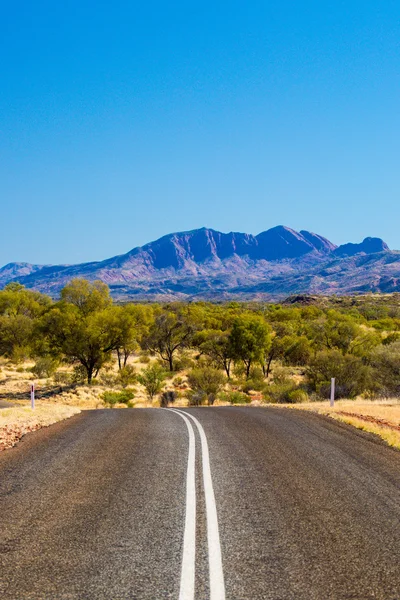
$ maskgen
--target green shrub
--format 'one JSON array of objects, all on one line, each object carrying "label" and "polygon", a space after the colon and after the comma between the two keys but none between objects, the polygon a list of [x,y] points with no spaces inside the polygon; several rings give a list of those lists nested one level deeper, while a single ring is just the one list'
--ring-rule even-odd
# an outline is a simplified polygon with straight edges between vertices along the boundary
[{"label": "green shrub", "polygon": [[139,362],[145,364],[149,364],[151,360],[148,354],[141,354],[139,357]]},{"label": "green shrub", "polygon": [[303,389],[299,388],[292,391],[288,393],[288,401],[291,403],[300,403],[307,402],[309,401],[309,397],[307,392]]},{"label": "green shrub", "polygon": [[274,403],[293,403],[293,400],[291,400],[291,393],[297,389],[295,382],[290,381],[282,383],[273,383],[268,386],[265,390],[264,394],[264,398],[267,402]]},{"label": "green shrub", "polygon": [[127,365],[118,371],[116,379],[121,386],[125,388],[132,384],[135,384],[137,381],[137,375],[135,369],[132,365]]},{"label": "green shrub", "polygon": [[138,382],[142,384],[145,387],[148,398],[152,401],[154,397],[161,391],[162,385],[166,377],[166,373],[162,367],[157,363],[148,366],[137,378]]},{"label": "green shrub", "polygon": [[68,372],[64,371],[56,371],[53,376],[54,382],[58,385],[70,385],[72,382],[72,374]]},{"label": "green shrub", "polygon": [[85,368],[81,365],[76,365],[73,369],[73,371],[71,375],[71,383],[75,385],[83,385],[83,384],[87,383],[87,373]]},{"label": "green shrub", "polygon": [[16,345],[13,349],[12,352],[11,357],[11,361],[15,364],[19,364],[24,361],[29,360],[28,359],[30,355],[30,351],[29,347]]},{"label": "green shrub", "polygon": [[99,378],[100,382],[100,384],[108,387],[112,387],[116,386],[118,382],[118,378],[114,373],[110,371],[108,372],[106,371],[101,374]]},{"label": "green shrub", "polygon": [[376,348],[371,357],[371,362],[374,368],[374,377],[379,391],[383,396],[396,395],[396,396],[400,395],[400,341],[393,342],[394,343]]},{"label": "green shrub", "polygon": [[37,360],[35,364],[30,370],[36,377],[40,378],[49,377],[53,376],[56,371],[59,363],[52,358],[48,357],[42,357]]},{"label": "green shrub", "polygon": [[263,391],[266,387],[267,383],[263,380],[257,379],[248,379],[241,384],[241,388],[244,393],[247,393],[251,391]]},{"label": "green shrub", "polygon": [[221,389],[226,379],[224,375],[220,370],[210,367],[196,368],[189,372],[188,377],[188,381],[193,391],[202,393],[207,397],[209,405],[213,405],[217,394]]},{"label": "green shrub", "polygon": [[251,399],[248,395],[239,391],[232,391],[228,392],[223,392],[219,394],[220,400],[224,402],[228,402],[233,405],[246,404],[250,403]]},{"label": "green shrub", "polygon": [[396,332],[392,332],[392,333],[387,336],[387,337],[383,339],[382,344],[385,345],[389,345],[395,342],[400,341],[400,333]]},{"label": "green shrub", "polygon": [[312,390],[315,390],[321,398],[329,398],[331,378],[336,378],[336,384],[335,389],[337,398],[352,398],[370,389],[373,384],[372,379],[372,372],[370,367],[364,364],[361,358],[350,354],[343,355],[339,350],[326,350],[317,353],[310,362],[307,371],[307,378]]},{"label": "green shrub", "polygon": [[105,404],[112,406],[119,404],[129,404],[134,397],[134,391],[129,389],[125,389],[121,391],[107,391],[102,394],[102,398]]},{"label": "green shrub", "polygon": [[196,367],[196,362],[189,356],[186,354],[182,354],[175,360],[174,367],[174,372],[178,372]]}]

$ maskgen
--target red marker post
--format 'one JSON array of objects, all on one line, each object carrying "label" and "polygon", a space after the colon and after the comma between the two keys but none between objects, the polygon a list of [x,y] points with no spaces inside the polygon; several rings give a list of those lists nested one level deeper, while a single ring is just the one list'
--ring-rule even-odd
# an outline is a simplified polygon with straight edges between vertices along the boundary
[{"label": "red marker post", "polygon": [[35,407],[35,385],[33,382],[31,385],[31,408],[34,409]]}]

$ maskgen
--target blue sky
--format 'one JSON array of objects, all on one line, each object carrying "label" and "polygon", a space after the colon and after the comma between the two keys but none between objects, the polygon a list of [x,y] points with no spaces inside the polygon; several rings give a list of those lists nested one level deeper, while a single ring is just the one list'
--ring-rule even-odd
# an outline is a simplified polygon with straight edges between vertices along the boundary
[{"label": "blue sky", "polygon": [[14,260],[41,263],[69,263],[107,258],[170,232],[206,226],[225,231],[257,233],[278,224],[315,231],[338,243],[357,241],[368,235],[383,237],[391,247],[400,249],[399,219],[400,215],[400,5],[399,1],[245,1],[158,2],[46,1],[3,3],[0,24],[0,193],[1,209],[0,265]]}]

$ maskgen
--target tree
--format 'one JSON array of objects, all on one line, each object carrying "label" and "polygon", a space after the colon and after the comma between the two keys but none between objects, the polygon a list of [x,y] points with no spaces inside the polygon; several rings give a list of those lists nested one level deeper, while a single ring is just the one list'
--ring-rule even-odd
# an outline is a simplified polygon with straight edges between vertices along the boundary
[{"label": "tree", "polygon": [[56,304],[44,315],[38,326],[39,332],[45,335],[48,347],[42,351],[55,355],[62,355],[73,364],[80,364],[85,371],[88,384],[91,384],[93,377],[97,377],[100,370],[111,358],[111,352],[116,345],[115,331],[108,327],[111,301],[107,285],[97,282],[92,284],[83,280],[74,280],[61,291],[62,300]]},{"label": "tree", "polygon": [[336,348],[341,350],[344,355],[349,352],[352,344],[357,337],[361,336],[364,332],[358,323],[354,321],[350,315],[345,315],[334,310],[329,310],[326,318],[321,318],[311,323],[308,329],[308,336],[312,341],[315,349],[319,350],[325,348],[329,350]]},{"label": "tree", "polygon": [[161,391],[162,385],[164,381],[166,376],[165,372],[159,364],[155,363],[144,369],[142,373],[138,377],[138,381],[145,387],[148,398],[152,401],[155,396]]},{"label": "tree", "polygon": [[230,339],[229,332],[225,331],[211,330],[206,330],[198,333],[196,344],[202,354],[204,354],[209,357],[215,366],[224,370],[229,380],[233,356],[233,351]]},{"label": "tree", "polygon": [[39,293],[27,290],[21,285],[16,283],[9,283],[0,294],[0,354],[13,358],[17,360],[26,358],[34,352],[32,347],[34,343],[33,334],[35,324],[40,315],[44,312],[51,303],[51,299],[46,296]]},{"label": "tree", "polygon": [[114,306],[108,310],[106,315],[107,323],[107,328],[111,337],[115,340],[115,346],[113,349],[117,352],[118,364],[120,370],[127,366],[128,359],[136,349],[144,334],[148,331],[148,327],[152,319],[152,310],[148,307],[129,304],[122,306]]},{"label": "tree", "polygon": [[271,339],[270,343],[265,346],[263,356],[261,362],[263,372],[265,377],[268,378],[271,373],[272,362],[275,361],[284,359],[290,347],[293,347],[293,337],[285,334],[282,338],[277,332]]},{"label": "tree", "polygon": [[194,392],[202,394],[207,397],[208,403],[211,406],[214,402],[217,394],[221,389],[225,381],[225,378],[223,374],[220,370],[210,367],[200,368],[191,370],[188,375],[188,381],[191,387]]},{"label": "tree", "polygon": [[109,289],[107,285],[101,281],[95,281],[92,283],[84,279],[78,278],[74,278],[61,290],[61,299],[64,303],[71,304],[77,307],[82,315],[88,315],[97,311],[102,310],[111,306],[112,302]]},{"label": "tree", "polygon": [[364,364],[361,358],[350,354],[344,355],[338,349],[324,350],[317,353],[311,360],[307,370],[307,377],[312,388],[323,396],[327,396],[333,376],[336,380],[336,393],[338,397],[347,397],[352,398],[365,391],[371,388],[372,384],[371,373],[370,367]]},{"label": "tree", "polygon": [[246,378],[249,378],[250,370],[254,362],[262,363],[265,353],[271,342],[270,329],[268,325],[263,318],[257,315],[248,314],[238,317],[234,322],[229,337],[229,341],[232,351],[232,355],[236,360],[240,360],[244,363],[246,372]]},{"label": "tree", "polygon": [[174,359],[177,351],[189,345],[193,331],[193,327],[184,317],[180,312],[164,312],[157,316],[154,323],[150,328],[149,334],[144,338],[143,343],[144,348],[159,356],[162,360],[166,362],[170,371],[174,371]]},{"label": "tree", "polygon": [[392,394],[398,396],[400,393],[400,341],[396,341],[390,344],[377,347],[373,352],[371,358],[371,362],[374,369],[374,376],[382,393],[385,394]]}]

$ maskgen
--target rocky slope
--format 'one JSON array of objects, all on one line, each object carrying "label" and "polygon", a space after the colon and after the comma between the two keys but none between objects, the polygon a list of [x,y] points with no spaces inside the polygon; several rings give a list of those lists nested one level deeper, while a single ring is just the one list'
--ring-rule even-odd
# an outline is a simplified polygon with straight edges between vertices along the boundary
[{"label": "rocky slope", "polygon": [[23,263],[12,263],[0,269],[0,287],[11,281],[18,281],[26,286],[57,296],[61,288],[73,277],[84,277],[90,280],[101,279],[110,286],[114,297],[121,299],[138,299],[160,300],[201,298],[210,299],[280,299],[292,294],[304,293],[339,294],[400,291],[400,252],[392,251],[380,238],[367,238],[359,244],[347,244],[337,247],[324,237],[305,231],[298,232],[279,225],[256,236],[234,232],[226,234],[206,228],[167,235],[142,247],[138,247],[125,254],[102,261],[74,265],[42,266]]}]

